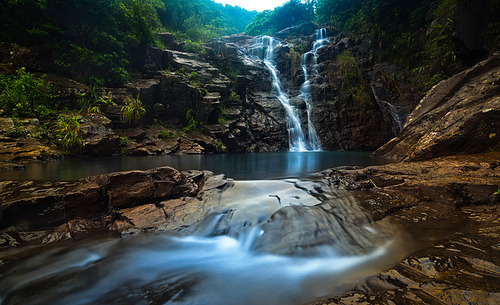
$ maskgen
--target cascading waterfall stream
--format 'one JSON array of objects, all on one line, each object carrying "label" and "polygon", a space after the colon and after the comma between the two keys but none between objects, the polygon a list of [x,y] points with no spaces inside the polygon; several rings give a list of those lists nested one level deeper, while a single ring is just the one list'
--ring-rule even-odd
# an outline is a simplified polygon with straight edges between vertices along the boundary
[{"label": "cascading waterfall stream", "polygon": [[[317,151],[321,150],[321,145],[314,126],[311,120],[312,99],[311,90],[311,75],[317,75],[318,73],[317,51],[328,42],[326,28],[316,30],[315,39],[312,50],[306,53],[301,56],[301,64],[304,75],[304,82],[301,87],[299,97],[303,99],[306,105],[308,128],[308,145],[312,151]],[[308,70],[310,66],[311,71]]]},{"label": "cascading waterfall stream", "polygon": [[249,51],[250,55],[255,56],[263,60],[264,63],[271,74],[272,80],[272,91],[284,107],[287,118],[287,126],[289,142],[289,151],[307,151],[307,147],[305,135],[304,135],[298,113],[295,107],[290,104],[290,100],[283,90],[279,76],[279,72],[274,61],[274,50],[278,42],[272,36],[263,36],[255,39],[253,44]]},{"label": "cascading waterfall stream", "polygon": [[[178,228],[178,234],[140,234],[121,239],[82,242],[65,247],[48,249],[44,252],[38,251],[0,276],[0,304],[176,304],[180,305],[203,304],[273,305],[278,304],[297,305],[325,295],[345,292],[374,272],[382,270],[401,258],[405,251],[397,236],[398,229],[388,222],[373,222],[351,194],[332,189],[326,184],[309,180],[290,179],[262,181],[236,181],[227,190],[204,203],[212,209],[203,220],[191,226]],[[0,260],[5,259],[0,252]]]},{"label": "cascading waterfall stream", "polygon": [[371,85],[372,91],[372,92],[376,101],[380,106],[382,109],[388,112],[392,121],[392,127],[394,134],[394,136],[397,136],[404,126],[404,121],[397,112],[395,106],[390,103],[386,101],[380,99],[374,87],[372,86]]}]

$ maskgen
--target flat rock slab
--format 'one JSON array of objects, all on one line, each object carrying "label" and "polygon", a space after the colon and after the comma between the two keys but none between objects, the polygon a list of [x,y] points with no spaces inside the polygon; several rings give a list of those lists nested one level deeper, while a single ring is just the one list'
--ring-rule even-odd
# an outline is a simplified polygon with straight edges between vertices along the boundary
[{"label": "flat rock slab", "polygon": [[500,195],[496,194],[500,186],[500,153],[489,153],[485,154],[460,156],[452,156],[433,159],[428,161],[412,162],[405,162],[362,168],[339,168],[322,171],[332,178],[332,183],[344,188],[352,190],[361,189],[373,189],[378,192],[396,192],[412,198],[417,202],[437,203],[452,206],[461,206],[469,204],[500,204]]}]

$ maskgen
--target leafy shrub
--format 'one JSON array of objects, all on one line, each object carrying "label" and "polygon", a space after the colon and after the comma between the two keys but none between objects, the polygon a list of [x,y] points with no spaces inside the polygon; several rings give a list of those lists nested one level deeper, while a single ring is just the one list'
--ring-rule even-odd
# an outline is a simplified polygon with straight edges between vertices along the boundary
[{"label": "leafy shrub", "polygon": [[123,117],[123,122],[125,122],[129,124],[129,125],[134,124],[138,124],[139,120],[145,115],[146,111],[146,110],[143,106],[141,100],[140,102],[139,97],[135,98],[137,99],[131,100],[129,99],[126,104],[126,105],[122,107]]},{"label": "leafy shrub", "polygon": [[190,109],[186,112],[186,116],[187,126],[182,129],[183,132],[187,132],[192,131],[198,129],[201,125],[201,123],[195,120],[193,115],[193,111]]},{"label": "leafy shrub", "polygon": [[197,81],[198,79],[198,73],[194,71],[193,72],[192,71],[188,77],[188,80],[191,81]]},{"label": "leafy shrub", "polygon": [[79,120],[80,116],[72,114],[68,115],[64,114],[60,114],[53,128],[54,134],[60,140],[59,145],[65,150],[71,152],[79,152],[84,145],[83,132],[80,126]]},{"label": "leafy shrub", "polygon": [[[223,125],[226,124],[227,124],[227,119],[226,114],[227,108],[223,106],[221,106],[220,105],[219,110],[220,115],[218,119],[218,123]],[[239,101],[239,97],[234,93],[231,93],[231,96],[227,99],[230,100],[234,100],[234,98],[233,94],[236,95],[238,101]]]},{"label": "leafy shrub", "polygon": [[240,103],[240,99],[239,95],[234,92],[231,92],[230,96],[226,99],[230,102]]},{"label": "leafy shrub", "polygon": [[163,139],[167,139],[172,138],[176,136],[173,132],[169,131],[162,131],[157,134],[157,137]]},{"label": "leafy shrub", "polygon": [[215,146],[216,151],[219,153],[224,152],[226,150],[226,146],[224,145],[222,141],[216,140],[214,140]]},{"label": "leafy shrub", "polygon": [[84,99],[80,102],[81,106],[81,109],[89,112],[96,113],[101,113],[101,108],[116,105],[116,103],[114,103],[112,99],[112,95],[107,99],[102,98],[104,97],[96,97],[91,95],[90,97]]},{"label": "leafy shrub", "polygon": [[48,103],[52,97],[50,94],[50,84],[43,80],[43,78],[36,78],[33,74],[26,72],[26,68],[20,68],[13,74],[9,76],[0,75],[0,108],[4,111],[6,115],[18,117],[28,117],[47,118],[52,115],[52,110]]},{"label": "leafy shrub", "polygon": [[122,146],[126,146],[132,142],[128,137],[119,137],[121,147]]}]

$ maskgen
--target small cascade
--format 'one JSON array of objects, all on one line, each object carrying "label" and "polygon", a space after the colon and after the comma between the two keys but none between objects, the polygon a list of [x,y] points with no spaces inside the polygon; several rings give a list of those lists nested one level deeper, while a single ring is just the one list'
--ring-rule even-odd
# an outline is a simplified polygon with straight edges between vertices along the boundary
[{"label": "small cascade", "polygon": [[325,27],[321,29],[316,30],[315,39],[312,50],[306,53],[301,56],[301,64],[305,78],[300,90],[299,98],[303,99],[306,105],[308,128],[308,144],[311,150],[317,151],[321,150],[320,142],[314,126],[311,121],[312,97],[310,88],[311,82],[311,75],[318,75],[317,50],[328,42],[327,36]]},{"label": "small cascade", "polygon": [[396,134],[400,132],[398,131],[401,131],[403,127],[403,122],[400,117],[396,111],[395,107],[391,104],[390,103],[385,101],[381,101],[385,106],[386,104],[386,108],[390,114],[393,119],[395,128]]},{"label": "small cascade", "polygon": [[286,111],[287,119],[287,124],[289,143],[289,151],[307,151],[306,139],[305,138],[298,113],[295,107],[290,104],[290,100],[286,93],[283,90],[279,76],[279,72],[274,61],[274,50],[277,44],[276,40],[272,37],[268,36],[263,36],[255,39],[254,43],[250,49],[249,54],[258,57],[264,61],[264,63],[270,72],[272,77],[272,91],[280,101]]},{"label": "small cascade", "polygon": [[23,249],[32,252],[15,254],[25,259],[12,262],[5,260],[9,269],[3,270],[0,279],[0,304],[161,304],[184,305],[198,304],[271,305],[281,304],[300,305],[327,295],[344,293],[368,276],[392,266],[409,252],[398,234],[400,228],[387,221],[374,222],[352,194],[332,188],[320,181],[289,179],[287,180],[237,181],[222,193],[204,202],[205,208],[211,211],[204,220],[187,227],[181,226],[176,233],[141,233],[118,239],[83,240],[78,243],[61,244],[42,251],[35,249]]},{"label": "small cascade", "polygon": [[380,106],[383,110],[384,110],[389,114],[392,121],[392,128],[395,136],[397,136],[402,129],[404,125],[403,121],[400,116],[397,112],[395,107],[390,103],[386,101],[381,100],[376,92],[375,87],[371,86],[374,97],[376,101]]}]

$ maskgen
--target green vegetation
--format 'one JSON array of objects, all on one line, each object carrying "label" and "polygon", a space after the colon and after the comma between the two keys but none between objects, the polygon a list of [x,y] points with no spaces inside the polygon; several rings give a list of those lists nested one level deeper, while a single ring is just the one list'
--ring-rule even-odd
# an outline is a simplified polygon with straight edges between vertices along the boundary
[{"label": "green vegetation", "polygon": [[54,135],[59,139],[59,144],[61,148],[69,152],[79,152],[84,145],[83,134],[79,121],[80,117],[79,115],[71,114],[60,114],[53,128]]},{"label": "green vegetation", "polygon": [[173,138],[177,136],[174,132],[168,131],[162,131],[157,134],[157,136],[158,138],[165,139]]},{"label": "green vegetation", "polygon": [[210,0],[163,0],[166,9],[159,14],[162,25],[168,30],[174,33],[178,39],[184,39],[196,42],[204,42],[209,39],[237,33],[243,32],[246,26],[252,19],[256,15],[256,11],[250,12],[237,6],[224,5],[216,3]]},{"label": "green vegetation", "polygon": [[122,84],[129,80],[129,73],[132,69],[130,63],[135,50],[145,46],[161,46],[154,33],[166,31],[172,32],[179,38],[189,41],[188,48],[214,37],[242,32],[246,26],[257,12],[250,12],[240,8],[218,4],[210,0],[25,0],[6,0],[0,2],[0,41],[14,43],[24,46],[35,47],[43,46],[44,53],[51,54],[47,59],[51,61],[53,70],[88,85],[99,85],[113,86]]},{"label": "green vegetation", "polygon": [[[335,30],[352,32],[357,39],[370,38],[370,43],[378,48],[372,50],[379,59],[395,62],[411,77],[415,77],[415,86],[424,92],[432,86],[482,59],[478,57],[471,61],[465,56],[460,56],[457,44],[453,39],[455,8],[458,3],[469,7],[472,3],[468,0],[426,0],[422,1],[400,0],[319,0],[316,7],[317,21],[321,23],[328,23]],[[483,33],[484,49],[477,54],[486,54],[490,53],[500,46],[500,1],[496,0],[491,2],[491,6],[494,13],[489,21],[488,30]]]},{"label": "green vegetation", "polygon": [[121,147],[122,146],[126,146],[132,142],[130,139],[131,138],[125,137],[119,137]]},{"label": "green vegetation", "polygon": [[52,96],[50,94],[50,85],[41,78],[36,78],[33,74],[26,72],[26,68],[21,68],[11,75],[4,75],[0,74],[0,107],[6,115],[16,117],[25,117],[47,118],[54,114],[50,104]]},{"label": "green vegetation", "polygon": [[315,1],[307,0],[309,1],[291,0],[271,11],[269,10],[264,11],[256,15],[246,28],[245,32],[250,35],[261,35],[274,33],[288,27],[299,25],[305,22],[312,22],[314,19],[314,5]]},{"label": "green vegetation", "polygon": [[231,92],[230,96],[227,99],[228,102],[234,103],[238,103],[240,102],[240,98],[238,94],[234,92]]},{"label": "green vegetation", "polygon": [[346,86],[348,91],[350,91],[355,102],[355,106],[360,113],[366,110],[372,105],[372,92],[369,83],[364,79],[362,71],[356,59],[351,52],[346,51],[338,56],[338,69],[339,75],[343,78],[343,82],[342,86]]},{"label": "green vegetation", "polygon": [[203,86],[198,82],[199,78],[198,73],[196,72],[191,72],[187,77],[190,83],[193,87],[200,88]]},{"label": "green vegetation", "polygon": [[113,106],[117,104],[113,102],[113,99],[111,95],[108,99],[104,99],[103,97],[97,97],[95,94],[91,94],[88,98],[84,98],[80,101],[80,105],[82,110],[94,113],[101,113],[101,108],[106,107]]},{"label": "green vegetation", "polygon": [[194,112],[190,109],[186,112],[186,116],[185,116],[187,124],[182,130],[184,133],[192,131],[197,129],[201,127],[202,123],[195,120],[193,113]]},{"label": "green vegetation", "polygon": [[134,124],[134,126],[138,124],[140,119],[146,114],[146,110],[143,106],[141,101],[140,100],[138,96],[137,98],[136,98],[132,100],[129,99],[126,103],[127,104],[122,107],[123,117],[123,122],[127,123],[130,125]]},{"label": "green vegetation", "polygon": [[222,141],[218,140],[214,140],[215,146],[216,151],[219,153],[224,152],[226,150],[226,146],[224,145]]},{"label": "green vegetation", "polygon": [[[227,124],[227,119],[226,114],[227,108],[223,106],[220,106],[219,108],[219,112],[220,114],[218,119],[218,123],[223,125],[226,124]],[[235,93],[232,93],[230,97],[231,99],[231,96]],[[238,96],[238,100],[239,102],[239,98]],[[228,99],[229,101],[229,98]]]},{"label": "green vegetation", "polygon": [[19,135],[24,136],[26,135],[26,130],[24,129],[24,125],[18,118],[14,117],[12,119],[14,126],[14,127],[16,131]]}]

